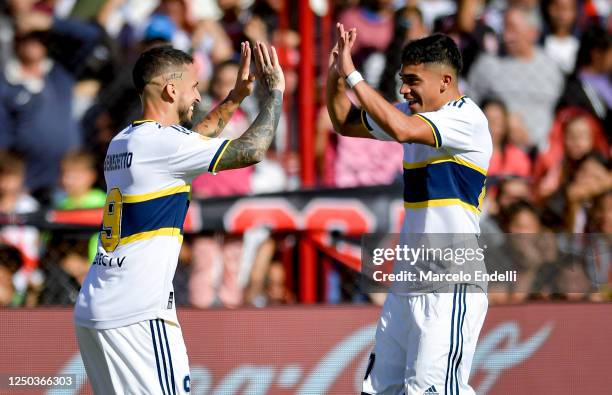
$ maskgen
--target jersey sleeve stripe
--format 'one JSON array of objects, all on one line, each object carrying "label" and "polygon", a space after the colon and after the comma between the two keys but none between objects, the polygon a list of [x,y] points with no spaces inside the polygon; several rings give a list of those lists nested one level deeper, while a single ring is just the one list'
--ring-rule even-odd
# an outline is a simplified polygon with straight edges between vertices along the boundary
[{"label": "jersey sleeve stripe", "polygon": [[141,194],[123,195],[123,203],[136,203],[151,200],[158,198],[172,195],[185,192],[189,193],[191,190],[191,185],[183,185],[152,192]]},{"label": "jersey sleeve stripe", "polygon": [[432,122],[427,118],[419,114],[414,114],[428,124],[430,127],[434,136],[435,144],[435,148],[440,148],[442,145],[442,139],[439,131],[435,124]]},{"label": "jersey sleeve stripe", "polygon": [[373,129],[369,124],[367,120],[366,111],[362,109],[360,115],[363,126],[366,127],[367,130],[372,131]]},{"label": "jersey sleeve stripe", "polygon": [[221,145],[215,154],[209,166],[208,172],[215,173],[216,169],[217,166],[225,151],[231,142],[231,140],[225,140]]}]

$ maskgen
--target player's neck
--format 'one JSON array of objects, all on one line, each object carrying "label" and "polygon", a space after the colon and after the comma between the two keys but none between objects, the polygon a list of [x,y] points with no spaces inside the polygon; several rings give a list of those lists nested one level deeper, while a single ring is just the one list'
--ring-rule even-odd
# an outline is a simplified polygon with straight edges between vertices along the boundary
[{"label": "player's neck", "polygon": [[440,101],[438,104],[438,109],[442,107],[449,102],[458,100],[463,96],[460,91],[456,88],[453,88],[449,89],[441,96]]},{"label": "player's neck", "polygon": [[179,118],[176,110],[170,107],[165,103],[157,103],[153,102],[145,101],[142,119],[153,120],[165,127],[166,126],[174,125],[179,123]]}]

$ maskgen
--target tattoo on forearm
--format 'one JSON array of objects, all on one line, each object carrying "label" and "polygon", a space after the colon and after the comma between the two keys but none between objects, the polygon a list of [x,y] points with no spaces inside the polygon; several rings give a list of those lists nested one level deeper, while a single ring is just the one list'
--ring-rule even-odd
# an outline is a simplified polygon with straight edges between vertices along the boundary
[{"label": "tattoo on forearm", "polygon": [[[208,137],[215,137],[219,136],[225,127],[226,127],[234,112],[238,107],[237,105],[230,103],[227,98],[214,109],[198,124],[193,128],[199,133]],[[215,120],[216,116],[216,125],[214,124]]]},{"label": "tattoo on forearm", "polygon": [[273,139],[280,118],[282,105],[282,94],[280,90],[273,90],[265,101],[259,114],[253,123],[240,138],[233,140],[223,155],[217,167],[217,170],[224,170],[245,167],[260,162],[263,158]]},{"label": "tattoo on forearm", "polygon": [[225,127],[227,123],[226,122],[222,116],[221,115],[218,119],[217,125],[212,134],[213,137],[218,137]]}]

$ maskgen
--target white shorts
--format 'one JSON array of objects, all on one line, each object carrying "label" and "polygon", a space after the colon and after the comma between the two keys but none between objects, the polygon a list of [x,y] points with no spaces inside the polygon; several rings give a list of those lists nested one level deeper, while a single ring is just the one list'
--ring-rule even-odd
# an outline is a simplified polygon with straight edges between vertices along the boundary
[{"label": "white shorts", "polygon": [[102,330],[76,326],[76,334],[81,354],[89,380],[95,394],[109,395],[114,394],[157,394],[168,395],[185,394],[190,392],[190,380],[187,354],[180,327],[175,324],[159,319],[153,319],[122,327]]},{"label": "white shorts", "polygon": [[476,393],[468,384],[469,375],[478,337],[483,324],[488,306],[487,295],[474,285],[458,284],[451,293],[430,293],[414,296],[403,296],[390,293],[385,302],[377,328],[375,346],[370,358],[363,384],[363,394],[416,395],[471,395]]}]

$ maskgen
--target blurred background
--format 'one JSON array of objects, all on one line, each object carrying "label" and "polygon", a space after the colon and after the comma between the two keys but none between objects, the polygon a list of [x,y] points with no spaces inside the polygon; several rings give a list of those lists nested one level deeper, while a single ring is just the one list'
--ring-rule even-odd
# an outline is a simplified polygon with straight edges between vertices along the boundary
[{"label": "blurred background", "polygon": [[[409,41],[437,32],[449,33],[462,51],[465,65],[460,77],[461,90],[480,105],[488,119],[494,146],[482,211],[481,232],[499,235],[501,242],[507,233],[568,234],[603,234],[574,246],[572,264],[559,264],[556,251],[563,242],[534,240],[530,246],[514,246],[522,292],[505,289],[490,294],[491,305],[608,301],[612,299],[612,172],[611,168],[612,46],[612,6],[608,0],[347,0],[343,1],[223,0],[0,0],[0,307],[72,306],[93,257],[106,196],[102,167],[107,145],[116,133],[141,115],[140,102],[131,81],[131,67],[142,50],[167,43],[192,54],[198,67],[202,98],[194,119],[195,123],[228,94],[235,82],[241,40],[262,41],[277,46],[287,82],[283,113],[274,143],[264,161],[253,167],[200,176],[193,181],[193,198],[185,226],[186,233],[174,283],[177,304],[194,309],[252,307],[300,304],[341,305],[360,316],[358,305],[382,305],[385,295],[365,293],[359,286],[360,236],[370,232],[397,233],[402,222],[402,149],[400,144],[342,137],[333,132],[324,102],[328,54],[335,40],[335,21],[359,29],[353,57],[366,80],[390,101],[400,101],[398,73],[402,47]],[[242,104],[221,136],[237,138],[257,115],[261,94],[257,91]]]}]

